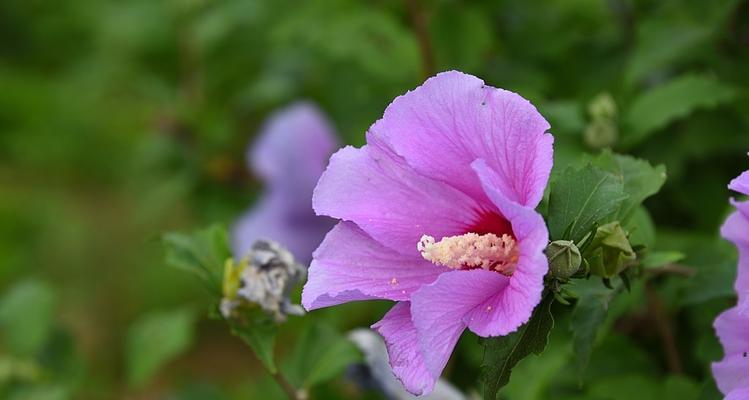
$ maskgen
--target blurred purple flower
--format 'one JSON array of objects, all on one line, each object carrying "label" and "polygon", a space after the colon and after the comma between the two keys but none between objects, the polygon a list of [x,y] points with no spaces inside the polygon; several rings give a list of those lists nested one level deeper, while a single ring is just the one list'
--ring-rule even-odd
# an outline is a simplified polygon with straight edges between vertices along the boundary
[{"label": "blurred purple flower", "polygon": [[232,245],[235,258],[240,259],[249,251],[256,240],[267,239],[277,242],[288,248],[298,261],[306,265],[311,259],[311,254],[320,243],[325,234],[335,224],[331,218],[316,216],[312,208],[311,199],[314,188],[327,163],[329,157],[337,147],[335,135],[328,121],[316,107],[309,103],[296,103],[274,114],[265,124],[256,142],[248,150],[247,157],[250,169],[266,183],[266,191],[252,208],[239,218],[232,230]]},{"label": "blurred purple flower", "polygon": [[[733,242],[739,252],[739,259],[735,288],[738,298],[738,305],[720,314],[714,324],[717,333],[724,348],[725,358],[719,362],[713,363],[712,370],[718,386],[722,393],[726,395],[726,399],[749,399],[749,224],[749,201],[740,202],[731,200],[737,211],[730,215],[721,229],[721,233],[724,238]],[[730,183],[729,188],[742,194],[749,195],[749,170]]]},{"label": "blurred purple flower", "polygon": [[540,300],[548,264],[543,251],[548,241],[548,231],[541,216],[534,210],[542,198],[552,165],[553,137],[545,133],[550,126],[529,102],[513,92],[485,86],[479,78],[454,71],[438,74],[413,91],[395,99],[367,134],[367,144],[361,148],[346,147],[335,153],[314,192],[313,203],[316,213],[342,219],[315,252],[301,301],[308,310],[357,300],[386,299],[398,302],[373,328],[385,338],[393,371],[411,394],[430,393],[465,327],[483,337],[509,334],[527,321]]}]

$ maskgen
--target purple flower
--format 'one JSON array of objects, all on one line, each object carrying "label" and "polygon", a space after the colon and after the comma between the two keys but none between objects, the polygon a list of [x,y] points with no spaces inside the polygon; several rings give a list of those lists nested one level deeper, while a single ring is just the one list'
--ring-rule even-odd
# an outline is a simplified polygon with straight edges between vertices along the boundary
[{"label": "purple flower", "polygon": [[398,302],[373,328],[384,337],[394,372],[412,394],[430,393],[465,327],[482,337],[509,334],[527,321],[541,298],[548,263],[543,251],[548,241],[548,231],[541,216],[534,209],[540,201],[552,167],[553,137],[547,133],[548,123],[527,100],[514,93],[486,86],[476,77],[453,71],[433,76],[420,87],[394,100],[367,134],[367,144],[361,148],[346,147],[334,154],[314,193],[313,206],[318,214],[341,219],[315,252],[301,303],[309,310],[358,300],[385,299]]},{"label": "purple flower", "polygon": [[[715,321],[714,326],[724,349],[725,355],[724,359],[712,365],[713,374],[720,390],[726,395],[726,399],[749,399],[749,223],[749,201],[740,202],[731,200],[737,211],[730,215],[721,230],[722,237],[734,243],[739,252],[739,259],[735,288],[738,298],[738,305],[722,313]],[[749,170],[730,183],[729,188],[742,194],[749,195]]]},{"label": "purple flower", "polygon": [[320,243],[326,232],[334,225],[334,221],[328,218],[316,216],[312,208],[311,201],[313,190],[325,167],[330,154],[337,148],[337,142],[330,124],[317,108],[309,103],[296,103],[276,113],[267,121],[254,145],[248,151],[247,157],[250,169],[266,183],[267,191],[260,197],[255,206],[239,218],[232,231],[232,247],[235,258],[240,259],[251,249],[253,243],[259,239],[267,239],[283,244],[302,264],[308,264],[313,251]]}]

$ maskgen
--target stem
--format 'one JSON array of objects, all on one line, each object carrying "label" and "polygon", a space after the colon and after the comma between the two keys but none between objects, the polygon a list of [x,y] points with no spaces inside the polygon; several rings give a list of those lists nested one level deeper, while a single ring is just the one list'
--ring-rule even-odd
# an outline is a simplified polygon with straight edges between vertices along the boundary
[{"label": "stem", "polygon": [[280,371],[276,371],[275,373],[271,373],[269,372],[273,378],[282,389],[290,400],[306,400],[307,398],[306,391],[302,390],[298,390],[292,385],[288,381]]},{"label": "stem", "polygon": [[406,0],[406,3],[412,28],[416,35],[421,57],[422,74],[425,79],[435,74],[435,64],[428,27],[428,19],[424,10],[421,6],[420,0]]},{"label": "stem", "polygon": [[647,283],[646,290],[650,313],[655,323],[656,328],[663,344],[663,349],[665,353],[667,363],[670,371],[674,374],[682,374],[683,370],[674,335],[668,316],[667,316],[662,302],[656,291],[651,284]]}]

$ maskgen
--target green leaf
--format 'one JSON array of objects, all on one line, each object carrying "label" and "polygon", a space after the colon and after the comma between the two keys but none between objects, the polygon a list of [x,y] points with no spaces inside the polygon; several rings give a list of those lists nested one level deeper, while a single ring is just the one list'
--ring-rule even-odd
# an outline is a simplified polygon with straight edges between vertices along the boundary
[{"label": "green leaf", "polygon": [[294,380],[299,387],[307,388],[326,381],[338,375],[349,365],[361,359],[361,355],[351,341],[341,335],[331,326],[319,321],[315,321],[306,327],[297,342],[292,355],[288,362],[289,378]]},{"label": "green leaf", "polygon": [[129,330],[127,338],[127,370],[129,383],[134,386],[141,386],[150,380],[159,368],[187,350],[193,342],[196,318],[194,313],[188,309],[152,312],[145,315],[133,324]]},{"label": "green leaf", "polygon": [[541,354],[546,348],[550,332],[554,325],[554,320],[550,309],[553,302],[553,296],[547,294],[542,301],[536,308],[530,320],[516,331],[506,336],[492,337],[482,340],[485,347],[484,358],[481,365],[485,399],[496,399],[500,389],[508,383],[513,367],[520,361],[531,354]]},{"label": "green leaf", "polygon": [[213,292],[220,295],[223,270],[226,259],[232,257],[228,242],[228,235],[225,229],[219,226],[213,226],[191,234],[175,233],[168,233],[163,236],[163,241],[167,249],[166,262],[174,267],[184,270],[197,276]]},{"label": "green leaf", "polygon": [[645,268],[656,268],[660,267],[678,262],[685,258],[685,254],[681,252],[677,251],[658,251],[648,253],[641,261],[641,265]]},{"label": "green leaf", "polygon": [[617,211],[626,197],[623,187],[622,179],[595,166],[590,164],[578,170],[569,166],[553,184],[550,191],[548,224],[551,240],[558,240],[562,239],[571,240],[577,243],[600,221],[605,219]]},{"label": "green leaf", "polygon": [[597,332],[604,322],[608,313],[609,305],[614,297],[620,292],[622,286],[618,286],[614,289],[608,289],[596,279],[585,281],[576,281],[572,290],[577,294],[578,299],[570,321],[570,328],[573,334],[573,350],[580,378],[588,365],[596,340]]},{"label": "green leaf", "polygon": [[628,130],[623,133],[622,144],[626,147],[631,147],[641,142],[657,131],[673,121],[686,116],[698,109],[713,107],[733,99],[736,95],[736,91],[729,86],[710,78],[693,75],[686,75],[674,79],[664,84],[651,89],[638,97],[631,106],[625,118]]},{"label": "green leaf", "polygon": [[658,192],[664,184],[667,176],[665,168],[662,164],[654,167],[644,160],[625,155],[614,154],[610,150],[606,150],[593,160],[593,164],[602,169],[622,179],[624,192],[627,194],[627,198],[623,200],[620,208],[616,215],[615,219],[625,222],[631,217],[635,210],[644,200]]},{"label": "green leaf", "polygon": [[10,289],[0,300],[0,331],[5,344],[4,348],[12,354],[19,356],[31,356],[39,352],[50,336],[54,321],[54,313],[56,298],[52,289],[49,285],[35,280],[30,280],[18,284]]},{"label": "green leaf", "polygon": [[242,314],[236,319],[226,320],[230,325],[232,333],[240,338],[249,345],[257,357],[270,373],[275,373],[277,370],[274,360],[274,347],[278,330],[278,326],[271,316],[267,315],[259,308],[243,309]]},{"label": "green leaf", "polygon": [[656,232],[654,223],[647,209],[643,206],[637,207],[624,225],[625,229],[629,232],[630,236],[629,235],[630,244],[634,246],[641,245],[647,247],[651,247],[655,245]]}]

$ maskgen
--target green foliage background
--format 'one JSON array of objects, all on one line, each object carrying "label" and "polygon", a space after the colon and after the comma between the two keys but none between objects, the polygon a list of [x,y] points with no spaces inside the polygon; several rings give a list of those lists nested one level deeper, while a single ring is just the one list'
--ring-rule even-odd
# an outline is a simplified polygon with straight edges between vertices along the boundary
[{"label": "green foliage background", "polygon": [[[346,144],[362,145],[365,131],[394,97],[420,84],[427,73],[455,68],[481,77],[490,85],[512,90],[531,100],[549,120],[556,138],[555,176],[605,145],[667,167],[668,179],[661,193],[645,202],[650,214],[638,214],[641,237],[656,237],[655,250],[684,252],[682,263],[697,270],[692,277],[664,277],[617,298],[611,305],[585,376],[576,376],[568,310],[556,304],[558,318],[547,353],[520,362],[502,399],[719,399],[709,374],[708,364],[722,355],[710,325],[717,312],[730,305],[735,252],[718,238],[718,228],[728,211],[728,180],[749,167],[749,2],[737,0],[612,0],[488,1],[426,0],[401,1],[181,0],[77,1],[7,0],[0,2],[0,398],[171,398],[184,399],[275,398],[281,395],[247,348],[218,322],[197,318],[208,308],[209,294],[188,275],[165,266],[160,233],[232,221],[263,187],[245,168],[244,150],[269,112],[299,98],[313,99],[328,113]],[[466,334],[445,374],[465,391],[476,391],[482,348]],[[342,332],[374,322],[388,306],[376,303],[348,305],[315,313]],[[377,397],[374,392],[362,394],[340,376],[312,391],[319,398]],[[671,327],[679,357],[677,364],[666,354],[652,309],[656,300]],[[295,343],[293,318],[290,330],[281,333],[278,353],[288,353]],[[609,94],[616,108],[602,116],[596,107],[601,94]]]}]

